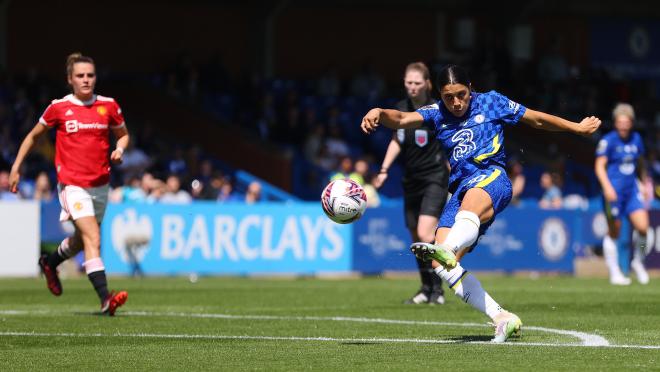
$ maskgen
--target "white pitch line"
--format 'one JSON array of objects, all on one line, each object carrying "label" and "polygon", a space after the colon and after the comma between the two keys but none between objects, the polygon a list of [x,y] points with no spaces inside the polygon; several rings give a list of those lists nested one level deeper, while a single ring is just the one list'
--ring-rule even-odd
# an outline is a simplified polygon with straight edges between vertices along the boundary
[{"label": "white pitch line", "polygon": [[[364,343],[412,343],[435,344],[466,344],[489,345],[524,346],[563,347],[590,347],[582,344],[564,344],[521,342],[496,343],[487,341],[467,341],[453,340],[419,339],[375,338],[350,338],[316,337],[278,336],[223,335],[183,334],[160,334],[138,333],[114,333],[110,334],[96,333],[56,333],[34,332],[16,332],[9,331],[5,332],[0,332],[0,336],[13,337],[55,337],[98,338],[102,337],[129,338],[183,339],[233,340],[254,340],[277,341],[306,341],[329,342]],[[631,349],[660,349],[660,346],[644,345],[604,345],[600,346],[589,346],[593,347],[618,348]]]},{"label": "white pitch line", "polygon": [[[372,323],[393,324],[418,325],[444,326],[455,327],[491,327],[491,325],[482,323],[462,323],[430,321],[418,321],[357,317],[333,317],[299,316],[240,315],[222,314],[196,313],[160,312],[126,312],[122,314],[137,316],[159,316],[180,317],[203,318],[237,319],[246,320],[266,320],[333,321]],[[555,329],[542,327],[524,326],[524,330],[533,330],[575,337],[580,340],[582,345],[587,346],[608,346],[609,342],[604,338],[597,335],[576,331]]]},{"label": "white pitch line", "polygon": [[[210,313],[157,312],[139,311],[128,311],[120,314],[130,316],[144,316],[151,317],[155,316],[170,317],[201,318],[231,319],[242,320],[270,320],[293,321],[329,321],[395,324],[433,326],[466,327],[490,327],[490,325],[482,323],[464,323],[429,321],[399,320],[393,319],[336,316],[335,317],[301,316],[245,315],[241,315]],[[580,340],[578,345],[594,347],[599,346],[610,346],[609,342],[603,337],[596,335],[582,332],[541,327],[529,326],[524,326],[524,329],[557,334],[574,337]],[[0,315],[17,315],[38,314],[42,315],[56,312],[49,310],[36,310],[32,311],[16,310],[0,310]],[[63,311],[59,313],[67,313]]]}]

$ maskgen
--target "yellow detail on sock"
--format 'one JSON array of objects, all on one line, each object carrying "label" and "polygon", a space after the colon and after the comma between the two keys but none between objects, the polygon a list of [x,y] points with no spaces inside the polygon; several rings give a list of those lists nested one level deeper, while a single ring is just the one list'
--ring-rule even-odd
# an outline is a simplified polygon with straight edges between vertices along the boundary
[{"label": "yellow detail on sock", "polygon": [[493,151],[479,155],[473,159],[477,162],[480,163],[485,159],[497,153],[502,145],[499,142],[499,134],[494,137],[493,142]]},{"label": "yellow detail on sock", "polygon": [[450,282],[449,288],[452,289],[453,289],[459,286],[464,278],[468,275],[468,271],[466,269],[461,275],[461,276],[456,282],[452,284]]},{"label": "yellow detail on sock", "polygon": [[498,169],[495,169],[493,173],[488,177],[482,181],[478,183],[477,184],[475,187],[480,188],[482,188],[486,186],[496,179],[501,173],[502,172]]}]

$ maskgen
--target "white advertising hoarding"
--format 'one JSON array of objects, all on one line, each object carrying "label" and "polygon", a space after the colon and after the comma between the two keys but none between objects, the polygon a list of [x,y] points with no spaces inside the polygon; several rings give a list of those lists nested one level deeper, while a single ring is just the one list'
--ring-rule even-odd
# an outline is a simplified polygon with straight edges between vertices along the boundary
[{"label": "white advertising hoarding", "polygon": [[0,277],[22,277],[37,276],[39,272],[37,263],[40,249],[40,206],[38,202],[30,201],[22,201],[18,202],[0,202],[0,235],[2,243],[0,247]]}]

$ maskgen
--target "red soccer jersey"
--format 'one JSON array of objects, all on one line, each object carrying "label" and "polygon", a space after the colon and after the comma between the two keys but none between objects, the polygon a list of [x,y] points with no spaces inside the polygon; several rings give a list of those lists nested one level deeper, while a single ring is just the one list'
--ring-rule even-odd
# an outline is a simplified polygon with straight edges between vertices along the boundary
[{"label": "red soccer jersey", "polygon": [[66,185],[73,185],[81,187],[94,187],[104,185],[109,182],[109,173],[110,169],[108,152],[109,148],[109,129],[125,126],[124,119],[120,107],[112,98],[96,95],[88,101],[83,102],[71,94],[61,99],[53,100],[38,121],[49,128],[56,128],[56,147],[55,164],[59,182]]}]

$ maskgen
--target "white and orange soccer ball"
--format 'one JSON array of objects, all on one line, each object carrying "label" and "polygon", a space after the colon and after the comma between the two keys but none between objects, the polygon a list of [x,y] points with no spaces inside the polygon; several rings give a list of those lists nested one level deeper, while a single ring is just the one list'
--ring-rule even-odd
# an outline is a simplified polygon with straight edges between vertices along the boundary
[{"label": "white and orange soccer ball", "polygon": [[355,181],[348,179],[342,179],[331,181],[324,189],[321,196],[321,204],[326,215],[333,221],[340,224],[347,224],[358,220],[365,212],[367,201],[366,194],[363,188]]}]

